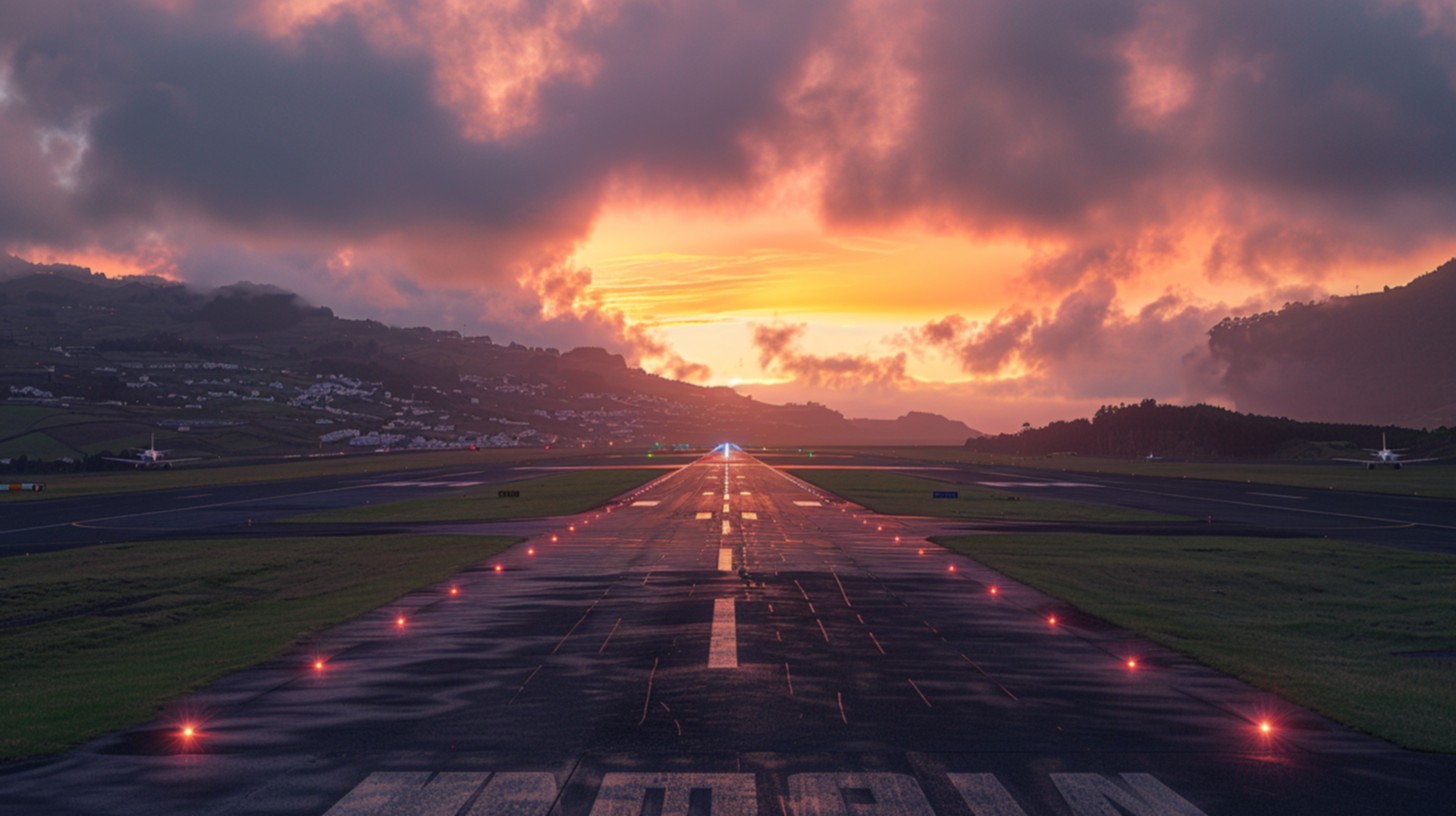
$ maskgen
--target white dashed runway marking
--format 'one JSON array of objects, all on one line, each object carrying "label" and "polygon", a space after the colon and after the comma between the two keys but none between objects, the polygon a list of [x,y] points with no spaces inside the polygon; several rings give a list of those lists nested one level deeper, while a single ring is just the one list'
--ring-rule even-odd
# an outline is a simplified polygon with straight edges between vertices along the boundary
[{"label": "white dashed runway marking", "polygon": [[708,664],[708,668],[738,668],[736,636],[735,598],[720,598],[715,600],[710,642],[710,650]]}]

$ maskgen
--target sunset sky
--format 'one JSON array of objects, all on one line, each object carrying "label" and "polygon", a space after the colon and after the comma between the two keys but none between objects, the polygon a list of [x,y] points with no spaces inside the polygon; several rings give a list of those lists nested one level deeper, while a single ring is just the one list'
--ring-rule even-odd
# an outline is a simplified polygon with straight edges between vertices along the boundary
[{"label": "sunset sky", "polygon": [[990,432],[1089,413],[1101,404],[1142,399],[1225,402],[1206,356],[1205,331],[1225,316],[1403,283],[1456,255],[1456,4],[1448,0],[1229,0],[1222,2],[877,0],[475,2],[471,0],[14,0],[0,4],[0,247],[27,260],[78,263],[112,274],[152,273],[207,288],[243,280],[281,285],[339,313],[555,347],[606,345],[654,372],[737,389],[771,402],[817,400],[857,417],[934,410]]}]

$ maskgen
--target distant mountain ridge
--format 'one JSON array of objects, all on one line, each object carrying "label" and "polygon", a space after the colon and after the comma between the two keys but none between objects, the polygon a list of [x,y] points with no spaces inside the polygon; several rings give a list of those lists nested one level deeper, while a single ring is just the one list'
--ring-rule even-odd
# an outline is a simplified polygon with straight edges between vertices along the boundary
[{"label": "distant mountain ridge", "polygon": [[[745,445],[958,444],[978,431],[938,415],[912,412],[897,420],[852,420],[822,405],[768,405],[725,388],[706,388],[646,373],[609,350],[587,347],[561,352],[422,327],[396,328],[370,320],[348,320],[278,288],[239,284],[203,294],[161,278],[109,278],[77,266],[36,264],[0,256],[0,459],[13,454],[73,458],[128,447],[157,427],[191,428],[187,443],[205,453],[227,453],[239,445],[257,453],[369,446],[570,445],[716,444],[728,439]],[[68,416],[33,419],[42,408],[65,409]],[[228,439],[205,429],[230,428]]]},{"label": "distant mountain ridge", "polygon": [[1386,424],[1431,428],[1456,425],[1456,263],[1454,259],[1404,285],[1358,296],[1334,297],[1318,304],[1290,303],[1280,311],[1224,320],[1209,331],[1209,351],[1219,370],[1218,385],[1242,411],[1320,421]]}]

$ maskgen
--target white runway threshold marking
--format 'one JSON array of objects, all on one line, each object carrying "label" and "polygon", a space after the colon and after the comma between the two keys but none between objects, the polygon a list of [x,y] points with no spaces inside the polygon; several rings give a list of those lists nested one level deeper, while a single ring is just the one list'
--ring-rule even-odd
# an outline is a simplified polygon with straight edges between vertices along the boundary
[{"label": "white runway threshold marking", "polygon": [[793,505],[801,507],[818,507],[822,506],[822,503],[817,501],[812,501],[794,500]]},{"label": "white runway threshold marking", "polygon": [[[526,772],[397,771],[372,773],[328,810],[326,816],[393,816],[404,813],[438,816],[463,812],[462,816],[539,816],[551,809],[560,792],[560,784],[551,772]],[[755,773],[689,773],[662,771],[605,774],[597,791],[590,816],[631,816],[700,813],[715,816],[753,816],[757,814],[758,782]],[[907,816],[936,816],[918,781],[910,775],[884,772],[797,773],[787,776],[788,800],[782,809],[797,816],[845,816],[850,813]],[[1113,812],[1144,816],[1204,816],[1204,812],[1149,774],[1053,773],[1050,778],[1073,816],[1104,816]],[[945,778],[975,816],[1024,816],[1028,814],[996,776],[989,773],[949,773]]]},{"label": "white runway threshold marking", "polygon": [[741,514],[743,519],[748,520],[757,520],[758,517],[756,512],[752,511],[745,511]]},{"label": "white runway threshold marking", "polygon": [[730,522],[726,519],[722,521],[721,535],[727,535],[731,533],[733,528]]},{"label": "white runway threshold marking", "polygon": [[717,598],[714,603],[714,612],[711,632],[708,668],[738,668],[736,637],[735,598]]},{"label": "white runway threshold marking", "polygon": [[707,520],[713,518],[713,513],[709,511],[704,511],[700,512],[697,512],[695,516],[695,520]]},{"label": "white runway threshold marking", "polygon": [[733,570],[733,548],[720,548],[719,552],[718,567],[718,571],[729,572]]},{"label": "white runway threshold marking", "polygon": [[634,507],[654,507],[660,504],[660,501],[654,500],[642,500],[638,501],[634,501],[631,506]]}]

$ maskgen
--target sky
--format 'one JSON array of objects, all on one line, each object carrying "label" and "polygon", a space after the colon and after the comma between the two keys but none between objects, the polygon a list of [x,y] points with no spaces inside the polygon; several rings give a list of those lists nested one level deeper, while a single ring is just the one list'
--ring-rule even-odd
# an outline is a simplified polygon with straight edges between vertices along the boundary
[{"label": "sky", "polygon": [[589,0],[12,0],[0,5],[0,249],[31,261],[76,263],[111,274],[156,274],[207,289],[244,280],[283,286],[339,313],[553,347],[605,345],[651,371],[781,402],[819,401],[852,416],[888,417],[928,409],[991,432],[1089,414],[1101,405],[1145,399],[1232,405],[1207,354],[1206,331],[1224,317],[1403,283],[1456,255],[1456,1],[1444,0],[1236,0],[1183,2],[995,0]]}]

